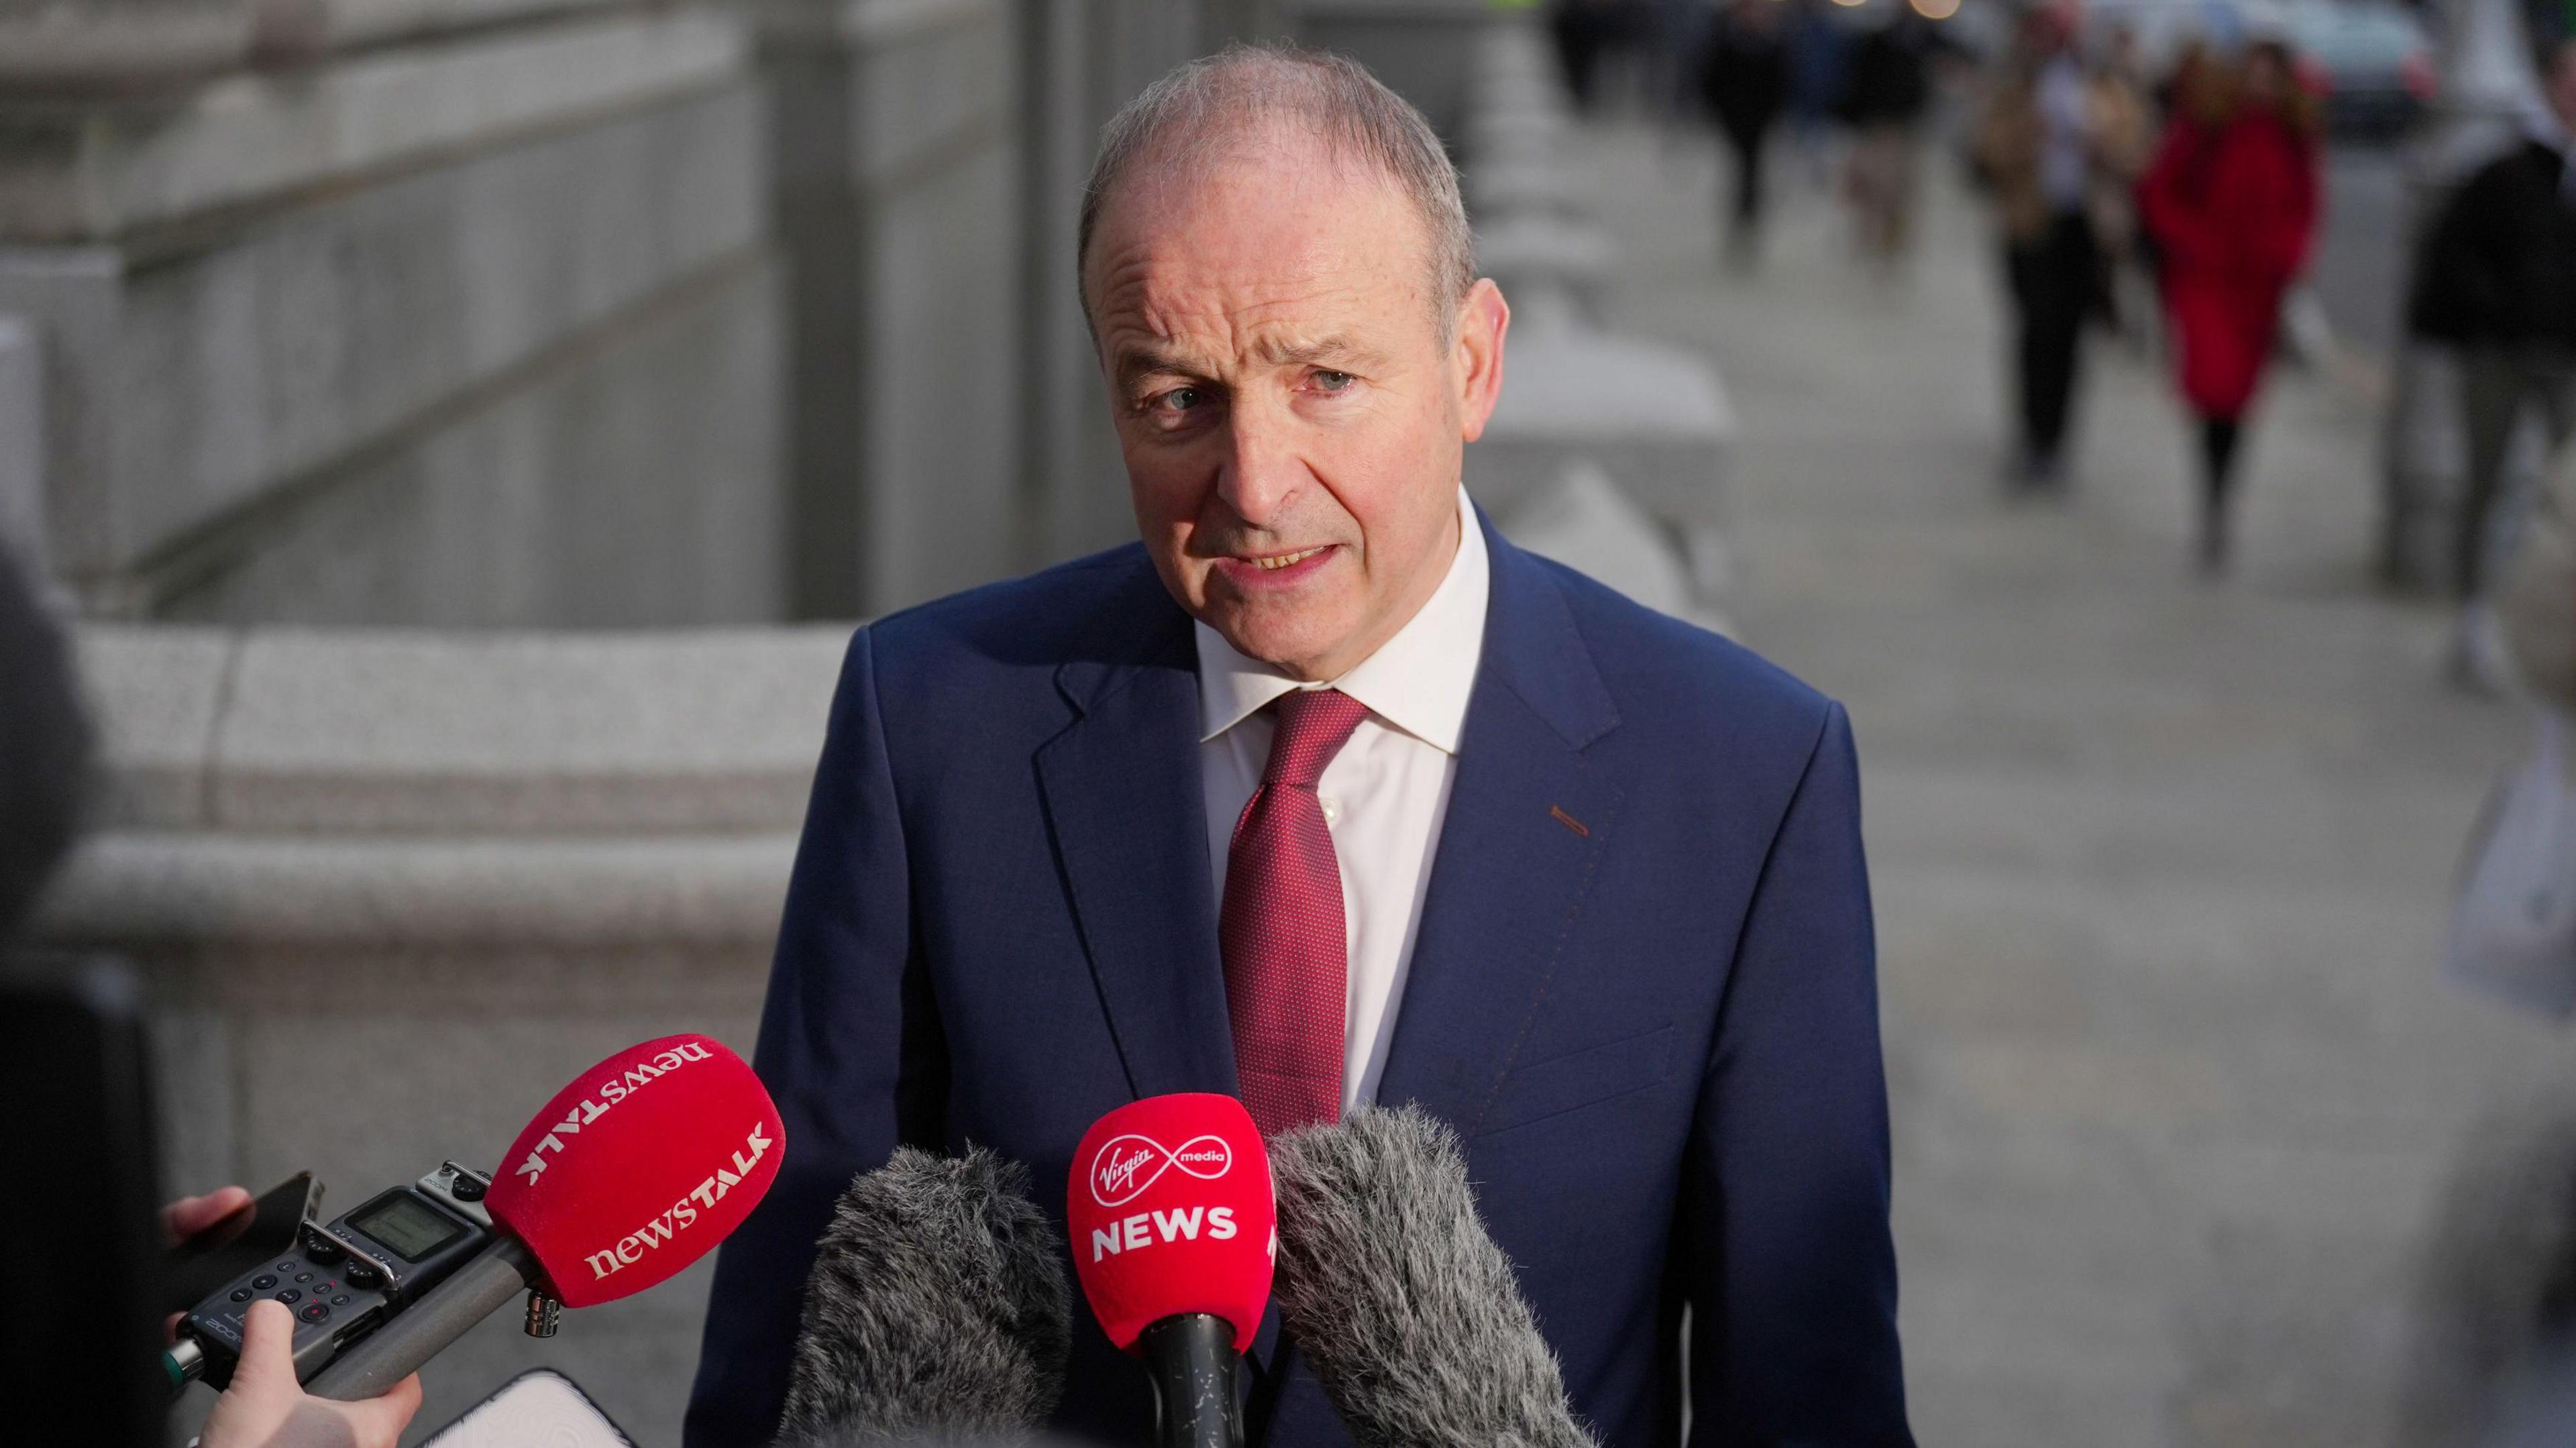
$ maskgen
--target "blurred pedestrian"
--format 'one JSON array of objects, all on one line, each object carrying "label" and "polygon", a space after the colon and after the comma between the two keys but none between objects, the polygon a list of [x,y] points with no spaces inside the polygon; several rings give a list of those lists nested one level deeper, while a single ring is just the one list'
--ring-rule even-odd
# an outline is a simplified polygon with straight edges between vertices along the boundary
[{"label": "blurred pedestrian", "polygon": [[2474,173],[2437,213],[2421,252],[2408,315],[2412,331],[2460,347],[2466,474],[2452,573],[2463,605],[2453,661],[2454,675],[2467,684],[2490,687],[2495,683],[2493,623],[2484,588],[2492,518],[2518,423],[2536,412],[2554,453],[2576,427],[2576,174],[2568,166],[2571,128],[2576,128],[2576,40],[2556,44],[2545,71],[2545,111],[2528,118],[2521,144]]},{"label": "blurred pedestrian", "polygon": [[2157,129],[2134,30],[2123,23],[2114,27],[2091,74],[2088,95],[2089,124],[2094,138],[2095,164],[2087,209],[2099,252],[2100,295],[2106,320],[2114,331],[2143,353],[2152,334],[2155,308],[2152,269],[2136,206],[2136,189],[2156,146]]},{"label": "blurred pedestrian", "polygon": [[1908,5],[1864,33],[1853,45],[1840,110],[1855,135],[1846,168],[1846,193],[1853,207],[1857,246],[1862,255],[1885,266],[1898,262],[1909,247],[1919,168],[1919,132],[1932,98],[1931,66],[1940,42],[1931,24]]},{"label": "blurred pedestrian", "polygon": [[2064,483],[2063,450],[2078,379],[2083,325],[2099,305],[2099,262],[2088,208],[2098,162],[2086,75],[2074,49],[2074,10],[2067,4],[2050,2],[2027,13],[1980,106],[1970,139],[1971,162],[1991,201],[2003,240],[2006,291],[2016,314],[2014,368],[2021,443],[2013,472],[2025,490],[2051,491]]},{"label": "blurred pedestrian", "polygon": [[2244,421],[2274,344],[2283,293],[2307,260],[2320,192],[2317,105],[2299,84],[2287,45],[2266,39],[2253,44],[2237,67],[2205,58],[2177,84],[2176,109],[2139,193],[2142,216],[2157,245],[2162,293],[2172,322],[2180,392],[2198,423],[2203,485],[2199,557],[2204,570],[2223,570],[2229,554],[2231,502]]},{"label": "blurred pedestrian", "polygon": [[1765,201],[1764,152],[1787,97],[1788,65],[1777,0],[1732,0],[1717,22],[1703,59],[1700,83],[1706,108],[1730,147],[1734,162],[1734,188],[1725,230],[1727,253],[1741,266],[1757,261]]},{"label": "blurred pedestrian", "polygon": [[1634,42],[1638,29],[1639,0],[1553,0],[1548,19],[1566,81],[1579,109],[1594,110],[1601,94],[1600,78],[1606,60]]},{"label": "blurred pedestrian", "polygon": [[1787,105],[1791,146],[1811,181],[1821,188],[1830,183],[1829,151],[1835,114],[1847,81],[1848,37],[1829,0],[1771,0],[1787,11],[1784,29],[1787,65]]},{"label": "blurred pedestrian", "polygon": [[1714,17],[1708,0],[1647,0],[1651,31],[1646,43],[1646,66],[1651,114],[1663,130],[1667,142],[1679,141],[1690,126],[1698,97],[1697,69]]}]

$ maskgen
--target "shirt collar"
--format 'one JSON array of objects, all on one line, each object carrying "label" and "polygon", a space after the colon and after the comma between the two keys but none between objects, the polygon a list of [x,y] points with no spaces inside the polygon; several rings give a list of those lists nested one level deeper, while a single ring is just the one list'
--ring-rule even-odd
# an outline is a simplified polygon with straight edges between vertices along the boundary
[{"label": "shirt collar", "polygon": [[1445,577],[1414,617],[1379,649],[1338,679],[1307,686],[1241,653],[1204,622],[1194,622],[1203,741],[1216,738],[1284,694],[1302,687],[1333,687],[1353,696],[1383,721],[1447,753],[1456,754],[1481,652],[1490,583],[1487,547],[1463,486],[1458,491],[1460,541]]}]

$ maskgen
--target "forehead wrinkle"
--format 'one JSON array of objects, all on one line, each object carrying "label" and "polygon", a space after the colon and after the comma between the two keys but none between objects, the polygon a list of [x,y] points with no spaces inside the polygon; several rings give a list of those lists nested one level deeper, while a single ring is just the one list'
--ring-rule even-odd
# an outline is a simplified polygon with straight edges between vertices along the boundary
[{"label": "forehead wrinkle", "polygon": [[1296,342],[1284,337],[1263,337],[1253,344],[1252,353],[1260,360],[1276,366],[1310,363],[1321,358],[1346,355],[1358,350],[1348,337],[1339,334],[1333,334],[1311,342]]},{"label": "forehead wrinkle", "polygon": [[1313,285],[1289,294],[1240,299],[1192,294],[1187,285],[1165,290],[1140,274],[1119,305],[1106,309],[1106,335],[1115,374],[1123,380],[1161,369],[1213,376],[1245,366],[1284,366],[1330,355],[1376,354],[1349,331],[1349,317],[1365,290],[1345,284]]},{"label": "forehead wrinkle", "polygon": [[[1136,314],[1156,336],[1175,336],[1180,320],[1200,311],[1223,315],[1222,327],[1240,333],[1243,313],[1366,292],[1391,284],[1414,306],[1423,306],[1431,290],[1401,254],[1427,244],[1424,224],[1388,179],[1342,158],[1273,152],[1235,168],[1184,165],[1131,177],[1107,211],[1089,269],[1097,282],[1091,314],[1102,340]],[[1241,275],[1236,257],[1215,260],[1191,242],[1193,234],[1247,205],[1256,212],[1255,227],[1277,226],[1280,207],[1288,207],[1290,233],[1268,249],[1258,275]],[[1368,232],[1389,222],[1406,235],[1392,247]]]}]

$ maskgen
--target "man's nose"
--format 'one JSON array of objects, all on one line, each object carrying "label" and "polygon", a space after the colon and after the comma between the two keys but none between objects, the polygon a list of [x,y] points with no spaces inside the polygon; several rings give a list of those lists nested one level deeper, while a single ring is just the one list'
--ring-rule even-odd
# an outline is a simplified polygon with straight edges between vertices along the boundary
[{"label": "man's nose", "polygon": [[1306,467],[1293,444],[1293,420],[1281,409],[1258,406],[1237,406],[1229,421],[1231,449],[1218,481],[1219,494],[1245,523],[1257,528],[1270,528],[1308,479]]}]

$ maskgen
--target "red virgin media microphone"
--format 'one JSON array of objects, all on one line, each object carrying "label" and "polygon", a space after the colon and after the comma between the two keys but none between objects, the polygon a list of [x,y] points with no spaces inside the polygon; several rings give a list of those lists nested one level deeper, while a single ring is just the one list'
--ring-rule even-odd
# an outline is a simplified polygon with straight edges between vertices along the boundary
[{"label": "red virgin media microphone", "polygon": [[1093,1125],[1078,1147],[1068,1191],[1067,1225],[1079,1279],[1093,1312],[1113,1344],[1143,1359],[1154,1382],[1157,1404],[1156,1442],[1163,1448],[1240,1448],[1244,1436],[1236,1383],[1238,1360],[1254,1339],[1270,1293],[1276,1248],[1274,1195],[1268,1160],[1258,1129],[1240,1101],[1220,1094],[1177,1094],[1149,1098],[1115,1110]]},{"label": "red virgin media microphone", "polygon": [[785,1146],[775,1105],[751,1068],[721,1042],[688,1033],[640,1043],[599,1062],[557,1093],[515,1139],[484,1201],[498,1239],[446,1281],[334,1361],[309,1387],[316,1395],[348,1400],[374,1396],[399,1381],[521,1290],[532,1290],[529,1331],[551,1336],[554,1304],[583,1308],[638,1293],[677,1274],[719,1243],[750,1214],[777,1175]]}]

